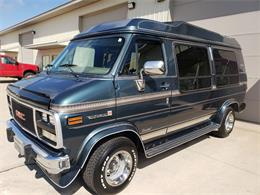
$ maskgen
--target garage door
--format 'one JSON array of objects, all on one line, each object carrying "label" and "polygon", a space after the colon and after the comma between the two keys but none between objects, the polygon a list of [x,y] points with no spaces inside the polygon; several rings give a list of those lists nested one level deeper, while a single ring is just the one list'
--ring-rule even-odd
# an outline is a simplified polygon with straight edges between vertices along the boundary
[{"label": "garage door", "polygon": [[260,50],[260,0],[240,1],[207,1],[189,0],[185,1],[179,0],[171,0],[170,3],[171,15],[174,20],[183,20],[219,33],[233,37],[239,42],[242,48],[248,77],[248,89],[246,97],[247,109],[239,117],[246,120],[260,123]]},{"label": "garage door", "polygon": [[33,43],[33,32],[31,31],[29,32],[27,32],[19,35],[19,41],[21,46],[21,50],[20,55],[21,53],[20,61],[24,63],[33,63],[33,50],[24,48],[24,46],[28,45]]},{"label": "garage door", "polygon": [[105,10],[101,10],[101,11],[94,14],[89,14],[81,17],[80,20],[80,29],[81,31],[89,28],[97,24],[106,22],[111,21],[122,20],[127,18],[127,13],[128,9],[127,4],[122,4]]}]

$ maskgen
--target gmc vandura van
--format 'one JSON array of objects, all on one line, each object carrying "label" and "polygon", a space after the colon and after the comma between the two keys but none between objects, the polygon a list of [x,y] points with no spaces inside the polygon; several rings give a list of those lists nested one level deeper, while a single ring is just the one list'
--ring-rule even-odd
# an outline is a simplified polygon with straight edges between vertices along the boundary
[{"label": "gmc vandura van", "polygon": [[74,37],[68,45],[47,70],[33,77],[9,85],[7,89],[9,108],[12,118],[8,121],[7,134],[8,141],[13,142],[21,157],[25,158],[25,164],[37,164],[54,184],[61,188],[69,186],[77,177],[81,177],[90,191],[96,194],[115,194],[124,189],[134,176],[138,165],[138,159],[150,158],[206,134],[210,134],[222,138],[227,137],[231,132],[234,126],[236,114],[245,109],[244,99],[247,86],[247,80],[240,46],[236,40],[183,22],[162,23],[143,19],[127,20],[100,24]]}]

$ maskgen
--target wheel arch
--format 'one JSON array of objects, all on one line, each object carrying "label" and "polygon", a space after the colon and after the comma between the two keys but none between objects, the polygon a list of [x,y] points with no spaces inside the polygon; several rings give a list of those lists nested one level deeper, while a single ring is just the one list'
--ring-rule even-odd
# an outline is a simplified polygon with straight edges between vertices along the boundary
[{"label": "wheel arch", "polygon": [[230,100],[226,100],[222,105],[216,114],[213,119],[213,123],[214,122],[218,124],[221,124],[223,119],[223,117],[227,108],[231,107],[235,112],[240,112],[240,104],[237,100],[233,99],[228,99]]},{"label": "wheel arch", "polygon": [[61,188],[65,188],[72,184],[73,182],[81,172],[83,168],[84,168],[90,157],[97,147],[105,141],[114,137],[118,137],[122,136],[127,137],[136,144],[138,155],[140,151],[144,152],[144,146],[142,141],[135,126],[134,126],[129,123],[119,123],[113,125],[101,128],[99,128],[90,133],[85,139],[78,154],[76,162],[74,166],[75,169],[70,173],[66,176],[62,176],[59,182],[56,181],[51,179],[57,186]]},{"label": "wheel arch", "polygon": [[135,145],[139,156],[145,154],[144,147],[141,138],[137,135],[139,134],[134,133],[131,129],[126,129],[122,131],[121,131],[106,135],[99,140],[95,143],[93,148],[91,150],[88,158],[86,162],[84,163],[86,164],[89,158],[96,149],[102,144],[111,139],[118,137],[125,137],[132,141]]},{"label": "wheel arch", "polygon": [[138,154],[144,154],[144,146],[140,136],[139,135],[137,130],[133,125],[127,124],[120,124],[119,126],[105,129],[101,130],[96,130],[96,132],[91,135],[91,138],[86,138],[81,148],[82,148],[78,156],[77,164],[80,165],[81,170],[84,167],[92,153],[93,153],[98,146],[110,139],[117,137],[126,137],[130,139],[135,145],[137,149]]},{"label": "wheel arch", "polygon": [[24,77],[26,73],[31,73],[35,74],[38,73],[34,71],[29,69],[30,70],[25,70],[23,73],[23,77]]}]

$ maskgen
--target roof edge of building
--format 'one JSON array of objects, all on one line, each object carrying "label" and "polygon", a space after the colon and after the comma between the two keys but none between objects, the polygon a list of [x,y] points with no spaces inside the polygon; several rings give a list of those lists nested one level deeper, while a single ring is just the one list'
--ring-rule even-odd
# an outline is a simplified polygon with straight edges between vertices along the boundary
[{"label": "roof edge of building", "polygon": [[0,31],[0,35],[4,35],[5,34],[27,26],[32,25],[38,22],[43,21],[48,19],[65,13],[72,10],[80,7],[83,5],[87,5],[94,2],[99,1],[97,0],[72,0],[55,7],[44,12],[30,18],[16,24],[6,28]]}]

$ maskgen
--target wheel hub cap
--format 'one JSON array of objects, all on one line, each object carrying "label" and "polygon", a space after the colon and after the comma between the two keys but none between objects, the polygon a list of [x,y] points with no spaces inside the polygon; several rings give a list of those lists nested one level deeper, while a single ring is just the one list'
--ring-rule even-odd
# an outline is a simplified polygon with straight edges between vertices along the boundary
[{"label": "wheel hub cap", "polygon": [[230,111],[227,116],[225,122],[225,128],[227,131],[231,131],[234,125],[235,118],[232,111]]},{"label": "wheel hub cap", "polygon": [[132,170],[133,163],[133,159],[131,155],[131,154],[126,151],[120,151],[116,153],[109,159],[109,160],[105,167],[105,178],[107,183],[112,186],[118,186],[122,184],[126,181],[130,174]]}]

